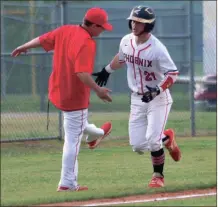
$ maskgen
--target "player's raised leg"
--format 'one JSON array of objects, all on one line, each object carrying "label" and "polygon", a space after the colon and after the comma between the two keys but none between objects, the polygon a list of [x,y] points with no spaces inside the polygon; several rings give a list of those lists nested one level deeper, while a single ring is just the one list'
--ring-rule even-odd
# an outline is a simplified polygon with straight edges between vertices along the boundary
[{"label": "player's raised leg", "polygon": [[179,161],[181,158],[181,152],[176,142],[175,138],[175,134],[173,129],[168,129],[164,131],[165,136],[162,140],[166,148],[169,152],[170,155],[174,161]]},{"label": "player's raised leg", "polygon": [[109,135],[112,129],[112,125],[111,122],[107,122],[103,124],[100,128],[97,127],[93,124],[89,124],[87,120],[86,126],[84,132],[84,133],[86,136],[86,142],[87,142],[90,149],[92,149],[96,148],[105,137]]}]

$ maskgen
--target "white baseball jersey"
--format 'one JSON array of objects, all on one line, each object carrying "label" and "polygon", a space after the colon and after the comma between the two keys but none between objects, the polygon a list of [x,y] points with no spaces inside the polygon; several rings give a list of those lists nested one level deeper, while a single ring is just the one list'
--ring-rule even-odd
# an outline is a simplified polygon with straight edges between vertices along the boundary
[{"label": "white baseball jersey", "polygon": [[137,45],[135,40],[135,36],[131,33],[124,36],[120,42],[119,53],[119,62],[125,62],[127,66],[127,75],[128,85],[131,91],[138,93],[143,93],[147,91],[146,85],[154,88],[157,84],[162,90],[160,91],[166,90],[171,85],[175,82],[178,73],[177,69],[166,48],[155,36],[151,34],[150,38],[143,44]]}]

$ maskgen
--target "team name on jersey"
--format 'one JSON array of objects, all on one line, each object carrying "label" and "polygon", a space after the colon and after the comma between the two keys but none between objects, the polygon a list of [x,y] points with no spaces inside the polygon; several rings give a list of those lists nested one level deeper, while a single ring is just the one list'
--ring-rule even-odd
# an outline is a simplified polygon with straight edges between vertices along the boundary
[{"label": "team name on jersey", "polygon": [[153,61],[149,60],[142,59],[138,57],[134,57],[133,55],[129,55],[124,53],[124,57],[126,62],[133,63],[134,63],[140,66],[147,67],[152,67],[152,62]]}]

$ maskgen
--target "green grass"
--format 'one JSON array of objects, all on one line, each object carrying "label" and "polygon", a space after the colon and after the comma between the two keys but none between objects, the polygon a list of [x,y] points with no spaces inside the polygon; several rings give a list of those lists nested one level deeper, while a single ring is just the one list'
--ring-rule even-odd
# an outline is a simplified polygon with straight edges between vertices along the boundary
[{"label": "green grass", "polygon": [[58,113],[50,113],[49,117],[50,117],[49,129],[48,132],[46,128],[47,124],[47,114],[45,113],[22,113],[16,114],[10,113],[12,114],[2,114],[1,119],[1,138],[2,140],[11,138],[15,138],[20,139],[18,138],[37,137],[57,137],[59,134]]},{"label": "green grass", "polygon": [[178,163],[173,162],[167,154],[165,166],[165,179],[166,187],[158,190],[148,189],[147,185],[151,177],[152,169],[149,152],[142,156],[133,153],[128,143],[128,139],[116,140],[104,140],[99,148],[92,151],[88,149],[83,143],[79,156],[79,181],[80,185],[88,185],[90,190],[85,192],[70,193],[57,193],[56,189],[60,176],[62,149],[63,142],[57,141],[45,141],[24,143],[6,144],[1,144],[1,201],[3,206],[14,205],[26,205],[44,203],[50,203],[77,200],[87,200],[95,198],[105,198],[141,194],[149,194],[157,192],[173,192],[188,189],[201,189],[216,186],[216,138],[208,137],[203,138],[182,138],[177,141],[180,146],[182,151],[182,160]]},{"label": "green grass", "polygon": [[[8,95],[4,99],[1,100],[1,114],[2,112],[1,121],[1,139],[13,139],[43,137],[55,137],[59,136],[58,111],[51,103],[50,106],[50,115],[51,123],[50,121],[49,131],[46,130],[47,119],[46,118],[46,100],[44,104],[44,112],[40,112],[40,96]],[[112,121],[114,126],[112,134],[114,136],[124,137],[128,136],[128,130],[129,104],[130,104],[129,94],[113,94],[113,103],[107,104],[101,101],[94,95],[91,96],[91,102],[89,110],[93,115],[90,119],[90,121],[95,123],[100,126],[104,121]],[[176,84],[172,92],[174,101],[167,125],[167,127],[171,127],[175,129],[176,133],[181,136],[191,136],[191,123],[190,119],[191,113],[189,110],[189,104],[187,90],[188,90],[187,86],[182,87]],[[202,112],[196,111],[196,135],[212,135],[216,134],[216,112]]]},{"label": "green grass", "polygon": [[[1,99],[1,111],[4,112],[39,112],[40,110],[40,96],[22,95],[6,95],[5,97]],[[129,111],[130,95],[129,91],[124,94],[120,94],[112,93],[113,102],[111,103],[105,103],[103,102],[94,94],[91,96],[90,107],[89,107],[91,111],[100,112],[104,111],[105,112],[116,111],[125,112]],[[172,94],[175,104],[173,105],[173,109],[176,110],[188,110],[189,108],[189,97],[186,90],[187,86],[183,87],[181,92],[181,86],[175,86],[174,90],[173,90]],[[42,106],[44,107],[43,111],[46,112],[47,106],[47,97],[45,96]],[[57,111],[54,106],[50,103],[50,111]]]},{"label": "green grass", "polygon": [[[8,95],[3,99],[1,101],[1,111],[4,112],[39,112],[40,110],[40,98],[39,96],[23,95]],[[129,111],[129,95],[128,93],[126,94],[120,94],[122,95],[114,94],[112,95],[113,101],[113,103],[109,104],[105,103],[99,99],[94,93],[91,97],[90,106],[90,110],[95,111]],[[45,97],[45,99],[43,103],[44,111],[45,113],[47,106],[47,97]],[[54,106],[50,103],[50,111],[57,111]]]},{"label": "green grass", "polygon": [[175,200],[159,201],[150,202],[140,203],[136,203],[120,205],[115,205],[118,206],[216,206],[216,196],[208,196],[210,197],[205,196],[205,197],[194,198],[182,199]]},{"label": "green grass", "polygon": [[[42,137],[57,136],[59,135],[58,118],[58,113],[50,113],[50,120],[49,131],[47,131],[46,126],[47,122],[46,113],[34,113],[6,114],[2,113],[1,118],[1,140],[15,138]],[[101,126],[105,121],[111,121],[113,125],[113,130],[111,134],[114,137],[128,137],[128,124],[129,112],[109,112],[105,113],[95,112],[90,112],[89,122],[95,123],[97,126]],[[181,112],[172,110],[169,116],[167,124],[167,128],[169,127],[175,130],[177,135],[184,136],[190,136],[191,132],[190,131],[190,111],[185,111]],[[197,112],[196,115],[196,129],[197,135],[201,135],[216,134],[216,113],[212,112]]]}]

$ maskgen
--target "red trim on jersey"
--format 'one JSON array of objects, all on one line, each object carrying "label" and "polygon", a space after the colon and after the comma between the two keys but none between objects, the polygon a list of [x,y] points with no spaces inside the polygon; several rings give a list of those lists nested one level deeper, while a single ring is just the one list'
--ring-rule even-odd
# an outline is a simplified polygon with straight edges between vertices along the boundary
[{"label": "red trim on jersey", "polygon": [[[132,42],[132,38],[131,40],[131,44],[133,51],[133,58],[135,54],[135,49]],[[135,80],[136,78],[136,73],[134,61],[133,59],[133,63],[134,75]]]},{"label": "red trim on jersey", "polygon": [[167,75],[178,75],[179,74],[178,70],[177,72],[168,72]]},{"label": "red trim on jersey", "polygon": [[[142,73],[139,67],[140,80],[141,84],[141,92],[144,93],[143,86],[142,75]],[[138,51],[138,56],[137,56],[139,59],[140,52],[147,49],[152,45],[150,43],[149,45],[142,49]]]},{"label": "red trim on jersey", "polygon": [[139,57],[140,52],[147,49],[152,45],[150,44],[144,48],[140,50],[139,49],[138,56]]},{"label": "red trim on jersey", "polygon": [[172,78],[170,77],[171,76],[167,77],[163,84],[159,86],[164,90],[162,91],[164,91],[172,85],[174,84],[172,83],[174,83]]},{"label": "red trim on jersey", "polygon": [[83,120],[84,112],[82,109],[81,113],[82,111],[81,119],[82,123],[81,121],[81,125],[80,129],[81,127],[81,132],[80,132],[78,137],[78,141],[76,145],[76,154],[73,166],[73,173],[75,170],[75,164],[77,159],[79,147],[77,147],[81,145],[79,145],[80,139],[81,134],[82,136],[83,130]]}]

